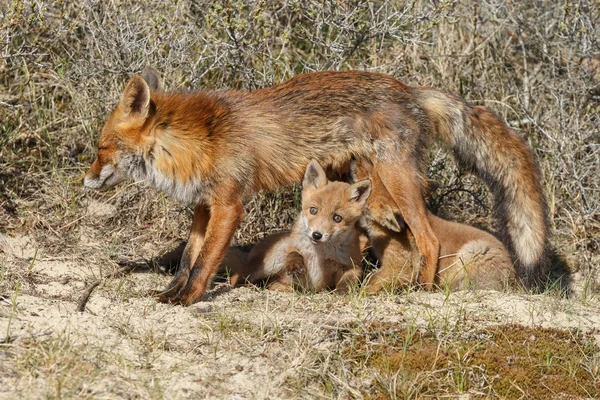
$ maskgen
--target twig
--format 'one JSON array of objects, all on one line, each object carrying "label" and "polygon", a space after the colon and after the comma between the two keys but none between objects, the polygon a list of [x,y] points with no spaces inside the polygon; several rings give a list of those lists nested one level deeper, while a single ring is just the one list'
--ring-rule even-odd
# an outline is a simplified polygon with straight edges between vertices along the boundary
[{"label": "twig", "polygon": [[93,290],[102,282],[98,280],[88,285],[78,302],[76,311],[80,312],[84,312],[85,311],[85,307]]},{"label": "twig", "polygon": [[59,231],[68,227],[79,221],[84,218],[85,218],[85,215],[82,216],[70,222],[65,225],[64,225],[57,229],[57,231]]},{"label": "twig", "polygon": [[88,285],[78,301],[76,310],[79,312],[85,312],[85,307],[93,291],[102,281],[102,279],[111,279],[122,276],[137,269],[140,265],[131,265],[133,266],[128,266],[122,269],[109,274],[103,278],[95,281]]},{"label": "twig", "polygon": [[472,197],[478,205],[482,207],[483,209],[487,211],[487,207],[486,206],[480,198],[472,191],[467,189],[461,188],[454,188],[449,190],[448,190],[439,196],[437,200],[436,201],[436,205],[439,206],[444,198],[451,194],[455,192],[464,192],[472,196]]}]

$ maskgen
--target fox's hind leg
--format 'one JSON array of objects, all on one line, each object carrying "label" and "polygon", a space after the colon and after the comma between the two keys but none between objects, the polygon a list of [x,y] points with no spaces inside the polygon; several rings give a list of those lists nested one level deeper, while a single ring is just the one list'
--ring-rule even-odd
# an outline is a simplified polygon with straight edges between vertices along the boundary
[{"label": "fox's hind leg", "polygon": [[247,280],[253,269],[249,265],[249,254],[238,248],[230,247],[224,257],[220,267],[220,271],[230,274],[229,279],[231,287],[235,287],[243,285]]},{"label": "fox's hind leg", "polygon": [[393,162],[378,160],[374,166],[373,173],[377,174],[379,178],[395,202],[406,223],[413,233],[421,257],[420,282],[426,289],[432,290],[437,269],[439,254],[439,241],[432,229],[428,220],[417,169],[409,161],[397,161]]},{"label": "fox's hind leg", "polygon": [[413,283],[412,275],[413,265],[410,259],[402,259],[400,258],[393,263],[389,262],[385,262],[379,270],[369,277],[366,286],[366,292],[369,294],[374,294],[386,289],[391,290],[408,287]]},{"label": "fox's hind leg", "polygon": [[339,293],[348,293],[353,287],[357,287],[359,283],[362,276],[362,266],[356,266],[351,268],[340,268],[335,286],[335,291]]}]

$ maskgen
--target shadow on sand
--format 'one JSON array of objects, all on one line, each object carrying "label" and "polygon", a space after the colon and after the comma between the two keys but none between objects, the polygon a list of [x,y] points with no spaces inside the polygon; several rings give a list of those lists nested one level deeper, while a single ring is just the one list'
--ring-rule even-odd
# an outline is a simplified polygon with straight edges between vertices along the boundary
[{"label": "shadow on sand", "polygon": [[[127,261],[119,262],[120,266],[132,273],[158,273],[168,275],[173,275],[177,271],[178,265],[186,244],[186,241],[181,241],[178,245],[147,261]],[[553,293],[567,297],[571,294],[571,274],[570,269],[564,257],[558,253],[553,248],[551,256],[551,270],[547,281],[542,286],[540,292],[545,293]],[[202,300],[208,300],[231,289],[224,290],[225,286],[221,286],[216,290],[214,290],[206,295]],[[213,281],[215,283],[222,283],[228,281],[225,275],[218,273]],[[377,261],[373,258],[368,261],[375,265]],[[247,250],[247,246],[243,249]]]}]

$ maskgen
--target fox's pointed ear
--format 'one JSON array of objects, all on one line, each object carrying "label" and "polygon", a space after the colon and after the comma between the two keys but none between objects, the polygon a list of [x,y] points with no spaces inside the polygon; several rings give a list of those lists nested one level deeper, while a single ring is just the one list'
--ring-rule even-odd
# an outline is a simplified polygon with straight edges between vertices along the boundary
[{"label": "fox's pointed ear", "polygon": [[347,190],[349,200],[352,201],[358,202],[364,205],[371,192],[372,187],[370,179],[365,179],[351,185]]},{"label": "fox's pointed ear", "polygon": [[160,76],[159,72],[150,66],[146,66],[142,72],[142,76],[147,83],[151,91],[162,91],[163,89],[161,76]]},{"label": "fox's pointed ear", "polygon": [[405,228],[405,223],[401,217],[399,221],[399,219],[392,209],[389,205],[386,204],[382,206],[383,212],[383,218],[379,223],[386,228],[399,233]]},{"label": "fox's pointed ear", "polygon": [[312,160],[308,165],[305,172],[303,183],[303,188],[312,187],[316,188],[320,188],[326,185],[327,183],[326,173],[316,160]]},{"label": "fox's pointed ear", "polygon": [[150,89],[147,83],[141,75],[134,75],[129,80],[122,95],[119,105],[125,114],[133,117],[146,118],[149,112],[150,96]]}]

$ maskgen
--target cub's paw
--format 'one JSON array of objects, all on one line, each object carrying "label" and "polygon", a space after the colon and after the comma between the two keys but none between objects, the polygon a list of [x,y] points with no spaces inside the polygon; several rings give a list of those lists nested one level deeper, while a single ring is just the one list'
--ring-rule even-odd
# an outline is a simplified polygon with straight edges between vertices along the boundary
[{"label": "cub's paw", "polygon": [[302,255],[296,252],[293,252],[288,254],[286,261],[285,268],[286,274],[291,276],[295,276],[295,277],[303,275],[306,273],[306,267]]}]

